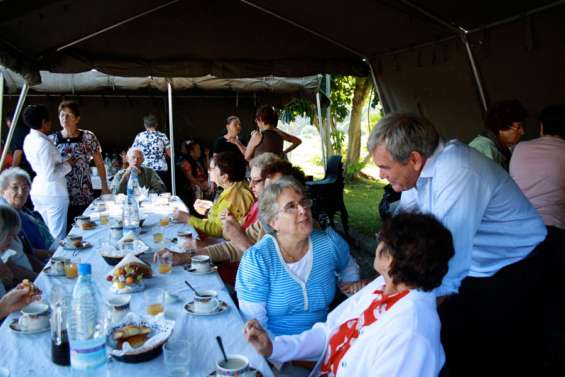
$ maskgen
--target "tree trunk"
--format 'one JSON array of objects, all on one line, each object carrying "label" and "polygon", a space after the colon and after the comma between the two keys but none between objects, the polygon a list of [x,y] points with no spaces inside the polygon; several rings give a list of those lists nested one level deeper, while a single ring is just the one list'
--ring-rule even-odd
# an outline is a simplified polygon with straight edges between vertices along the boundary
[{"label": "tree trunk", "polygon": [[367,77],[357,77],[356,79],[349,127],[348,132],[348,142],[346,159],[345,164],[345,170],[352,164],[355,163],[360,159],[361,139],[361,124],[363,108],[365,107],[369,99],[370,92],[372,87],[372,81]]}]

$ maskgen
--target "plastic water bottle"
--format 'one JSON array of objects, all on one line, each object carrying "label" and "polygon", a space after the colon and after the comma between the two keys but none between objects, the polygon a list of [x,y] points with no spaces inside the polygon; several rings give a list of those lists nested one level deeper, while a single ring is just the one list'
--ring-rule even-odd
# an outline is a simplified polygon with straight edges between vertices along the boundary
[{"label": "plastic water bottle", "polygon": [[123,233],[126,234],[130,231],[134,232],[135,234],[139,234],[140,230],[139,224],[140,220],[139,207],[137,201],[133,195],[132,196],[128,195],[125,202],[123,206],[123,218],[122,216],[123,224]]},{"label": "plastic water bottle", "polygon": [[78,269],[79,273],[79,278],[73,290],[71,302],[71,310],[68,328],[68,332],[70,347],[70,357],[72,369],[83,371],[97,368],[106,363],[107,359],[105,340],[106,340],[106,324],[103,312],[103,307],[99,305],[96,285],[91,278],[91,264],[84,263],[79,265]]},{"label": "plastic water bottle", "polygon": [[127,193],[128,198],[131,196],[135,198],[135,196],[137,196],[139,192],[139,181],[137,171],[134,169],[132,169],[128,180],[127,189],[126,193]]}]

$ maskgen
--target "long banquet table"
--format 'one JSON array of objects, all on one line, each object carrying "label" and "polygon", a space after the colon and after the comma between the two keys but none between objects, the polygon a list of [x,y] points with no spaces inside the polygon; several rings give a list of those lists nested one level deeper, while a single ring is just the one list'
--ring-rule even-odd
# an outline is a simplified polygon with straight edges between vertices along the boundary
[{"label": "long banquet table", "polygon": [[[145,280],[146,290],[161,288],[178,295],[182,300],[173,304],[166,304],[165,318],[176,321],[172,337],[182,337],[190,342],[190,376],[206,376],[214,370],[215,362],[222,357],[215,340],[217,334],[222,336],[227,353],[245,355],[250,361],[250,365],[258,370],[266,377],[274,375],[265,360],[243,338],[243,320],[228,293],[223,282],[217,273],[198,275],[187,272],[181,267],[174,267],[172,273],[165,275],[158,274],[156,266],[153,266],[154,278]],[[33,335],[16,334],[7,326],[12,319],[18,317],[20,313],[12,313],[4,322],[0,328],[0,367],[8,368],[13,376],[39,376],[43,377],[72,375],[70,367],[61,367],[51,362],[51,348],[50,331]],[[111,284],[104,279],[113,267],[107,264],[99,253],[100,247],[104,241],[109,239],[110,226],[97,224],[94,229],[82,231],[75,226],[70,233],[82,235],[84,240],[91,243],[94,247],[79,251],[80,262],[92,263],[92,275],[97,284],[103,300],[113,295],[109,290]],[[229,305],[229,309],[222,313],[210,316],[191,316],[184,310],[184,304],[192,300],[194,295],[184,283],[186,279],[197,289],[213,289],[218,291],[218,297]],[[166,376],[163,355],[153,360],[138,364],[130,364],[112,360],[105,366],[88,375],[98,376]],[[140,235],[140,239],[151,248],[151,253],[162,247],[163,243],[157,244],[153,243],[152,235],[155,227],[159,227],[159,219],[171,213],[175,207],[185,209],[184,203],[177,199],[166,205],[150,204],[141,208],[142,212],[147,218],[144,225],[145,232]],[[77,279],[62,277],[51,277],[42,272],[34,283],[44,291],[43,300],[49,303],[49,294],[54,285],[61,285],[70,293]],[[143,292],[131,294],[131,311],[144,315],[146,307]],[[164,230],[166,240],[172,240],[180,229],[195,231],[188,224],[170,224]],[[60,247],[54,255],[70,257],[73,252]],[[98,219],[98,214],[91,205],[84,213]],[[117,208],[110,208],[110,216],[117,216]]]}]

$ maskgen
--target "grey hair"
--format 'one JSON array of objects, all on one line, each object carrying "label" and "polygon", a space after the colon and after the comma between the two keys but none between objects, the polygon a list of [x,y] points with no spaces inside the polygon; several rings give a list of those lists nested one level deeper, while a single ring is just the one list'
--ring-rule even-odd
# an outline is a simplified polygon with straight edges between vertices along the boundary
[{"label": "grey hair", "polygon": [[432,124],[428,120],[417,115],[406,113],[394,113],[385,116],[378,122],[371,132],[367,142],[367,148],[372,155],[377,146],[384,144],[387,150],[395,161],[402,163],[407,162],[412,152],[416,151],[428,158],[433,154],[439,142],[440,137],[438,132]]},{"label": "grey hair", "polygon": [[249,165],[250,169],[255,168],[259,169],[261,172],[261,176],[263,176],[263,172],[266,167],[280,160],[280,156],[270,152],[266,152],[259,155],[253,158],[249,163]]},{"label": "grey hair", "polygon": [[15,210],[11,207],[6,205],[0,205],[0,243],[3,243],[7,238],[11,230],[16,230],[17,233],[20,231],[21,223],[19,216]]},{"label": "grey hair", "polygon": [[239,124],[241,124],[240,118],[238,116],[232,115],[230,116],[228,116],[226,120],[226,125],[228,125],[233,122],[235,122]]},{"label": "grey hair", "polygon": [[24,170],[18,167],[12,167],[5,170],[0,174],[0,190],[2,191],[6,190],[8,186],[14,179],[21,178],[25,180],[30,187],[31,185],[31,179],[28,173]]},{"label": "grey hair", "polygon": [[143,152],[140,148],[136,147],[132,147],[128,149],[127,153],[127,157],[128,159],[132,156],[135,151],[139,151],[142,155],[144,159],[145,157]]},{"label": "grey hair", "polygon": [[304,195],[304,188],[297,180],[289,176],[285,176],[274,182],[266,186],[260,196],[259,203],[260,221],[265,231],[269,234],[275,234],[276,232],[269,224],[280,211],[277,201],[282,192],[288,189],[292,190],[299,194]]},{"label": "grey hair", "polygon": [[155,115],[151,114],[147,115],[143,118],[144,126],[147,128],[157,128],[158,124],[157,118]]}]

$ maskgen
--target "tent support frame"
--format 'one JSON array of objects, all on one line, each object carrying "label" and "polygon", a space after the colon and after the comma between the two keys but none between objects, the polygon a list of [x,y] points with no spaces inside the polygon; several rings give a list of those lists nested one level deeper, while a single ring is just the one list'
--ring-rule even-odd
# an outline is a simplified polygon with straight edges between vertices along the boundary
[{"label": "tent support frame", "polygon": [[171,170],[170,168],[171,178],[171,189],[172,195],[176,195],[176,185],[175,168],[174,133],[173,110],[173,106],[172,87],[170,79],[167,83],[168,95],[168,114],[169,126],[170,152]]},{"label": "tent support frame", "polygon": [[29,84],[26,82],[24,82],[16,107],[12,121],[12,124],[10,128],[7,136],[6,141],[2,154],[0,162],[0,168],[4,165],[13,136],[14,133],[17,126],[20,115],[29,89]]}]

